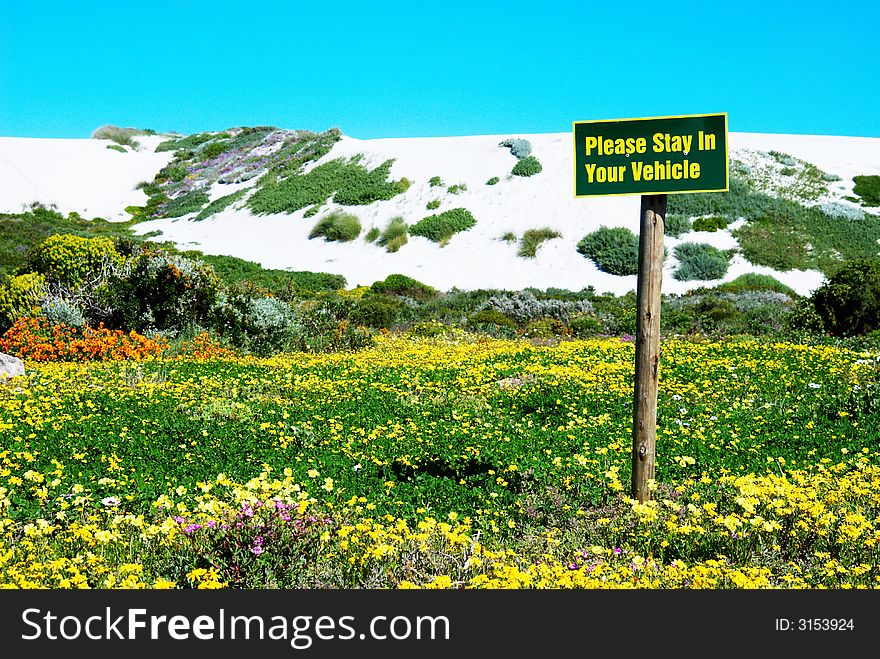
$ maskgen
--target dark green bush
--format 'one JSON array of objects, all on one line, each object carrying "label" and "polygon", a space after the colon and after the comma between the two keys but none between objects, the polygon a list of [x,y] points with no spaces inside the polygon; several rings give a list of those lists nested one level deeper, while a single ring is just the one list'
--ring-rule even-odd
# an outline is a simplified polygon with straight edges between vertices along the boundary
[{"label": "dark green bush", "polygon": [[691,230],[692,227],[690,219],[683,215],[677,214],[668,214],[664,221],[664,235],[677,238]]},{"label": "dark green bush", "polygon": [[729,257],[725,252],[707,244],[701,243],[683,243],[676,246],[674,251],[679,263],[673,274],[674,278],[681,281],[721,279],[726,275],[729,265]]},{"label": "dark green bush", "polygon": [[833,334],[846,336],[863,335],[880,328],[880,259],[858,259],[847,263],[842,267],[824,284],[813,293],[812,300],[817,313],[821,317],[826,331]]},{"label": "dark green bush", "polygon": [[222,140],[220,141],[212,142],[203,147],[199,153],[199,158],[203,161],[210,160],[218,156],[227,151],[230,147],[230,141]]},{"label": "dark green bush", "polygon": [[479,329],[486,325],[494,325],[500,327],[505,327],[516,330],[516,323],[511,319],[495,309],[484,309],[473,314],[468,318],[467,325],[475,329]]},{"label": "dark green bush", "polygon": [[695,231],[702,231],[713,232],[727,228],[729,221],[725,218],[714,216],[708,217],[698,218],[693,221],[692,228]]},{"label": "dark green bush", "polygon": [[487,180],[486,184],[489,185],[493,185],[497,184],[500,180],[499,177],[495,176]]},{"label": "dark green bush", "polygon": [[142,332],[157,330],[171,337],[195,325],[207,326],[219,291],[219,279],[210,265],[150,246],[144,248],[121,269],[110,276],[98,292],[101,303],[100,319],[109,327]]},{"label": "dark green bush", "polygon": [[520,159],[513,168],[511,172],[513,175],[527,177],[535,175],[541,172],[542,168],[541,164],[537,158],[533,156],[527,156]]},{"label": "dark green bush", "polygon": [[463,183],[459,184],[455,184],[448,187],[447,191],[452,194],[459,194],[459,193],[467,190],[467,185]]},{"label": "dark green bush", "polygon": [[351,312],[349,318],[352,323],[375,329],[386,328],[391,328],[404,316],[405,308],[401,302],[392,298],[381,296],[370,296],[362,298]]},{"label": "dark green bush", "polygon": [[425,217],[410,228],[410,234],[427,238],[437,243],[445,244],[455,233],[468,230],[477,223],[471,212],[463,208],[456,208],[441,213]]},{"label": "dark green bush", "polygon": [[378,227],[373,226],[366,234],[364,240],[369,243],[376,241],[379,237],[381,233]]},{"label": "dark green bush", "polygon": [[336,210],[322,217],[315,225],[309,235],[309,239],[320,237],[324,237],[325,241],[331,241],[348,242],[357,238],[361,231],[361,225],[359,219],[355,216],[340,210]]},{"label": "dark green bush", "polygon": [[378,295],[392,295],[408,297],[423,302],[432,299],[437,295],[437,291],[433,288],[414,279],[404,275],[398,274],[393,274],[388,276],[385,280],[374,282],[370,288],[371,292]]},{"label": "dark green bush", "polygon": [[442,180],[440,176],[434,176],[429,179],[429,184],[431,187],[435,187],[444,185]]},{"label": "dark green bush", "polygon": [[426,208],[429,210],[434,210],[438,208],[441,204],[441,202],[439,199],[435,199],[430,201],[426,204]]},{"label": "dark green bush", "polygon": [[593,261],[598,269],[614,275],[633,275],[638,273],[639,238],[627,228],[621,227],[600,227],[599,229],[583,237],[577,245],[577,251]]},{"label": "dark green bush", "polygon": [[603,326],[600,320],[594,316],[587,314],[581,314],[573,318],[569,325],[572,335],[578,338],[587,338],[602,333]]},{"label": "dark green bush", "polygon": [[880,206],[880,176],[876,175],[860,175],[853,178],[855,184],[853,192],[861,198],[862,203],[866,206]]},{"label": "dark green bush", "polygon": [[199,145],[214,139],[215,135],[208,133],[199,133],[177,139],[170,140],[160,143],[155,150],[157,152],[184,150],[192,149]]}]

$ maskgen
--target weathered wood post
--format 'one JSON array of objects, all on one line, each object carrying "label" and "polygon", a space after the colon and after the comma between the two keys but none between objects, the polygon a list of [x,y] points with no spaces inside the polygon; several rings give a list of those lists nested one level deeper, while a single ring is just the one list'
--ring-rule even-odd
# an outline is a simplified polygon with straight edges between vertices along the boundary
[{"label": "weathered wood post", "polygon": [[664,250],[663,241],[667,201],[666,194],[641,196],[641,217],[637,282],[637,315],[634,399],[633,409],[632,498],[645,502],[651,498],[649,483],[654,479],[655,467],[656,419],[659,366],[661,286]]}]

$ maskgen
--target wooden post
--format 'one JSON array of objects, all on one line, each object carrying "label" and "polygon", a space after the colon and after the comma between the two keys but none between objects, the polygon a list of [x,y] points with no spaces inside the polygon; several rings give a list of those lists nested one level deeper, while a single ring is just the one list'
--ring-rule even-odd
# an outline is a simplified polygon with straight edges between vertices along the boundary
[{"label": "wooden post", "polygon": [[667,195],[642,195],[641,200],[641,216],[637,286],[637,313],[633,429],[632,478],[632,498],[642,501],[650,500],[649,482],[655,478],[655,459],[656,419],[659,361],[661,288],[662,280],[664,223],[667,205]]}]

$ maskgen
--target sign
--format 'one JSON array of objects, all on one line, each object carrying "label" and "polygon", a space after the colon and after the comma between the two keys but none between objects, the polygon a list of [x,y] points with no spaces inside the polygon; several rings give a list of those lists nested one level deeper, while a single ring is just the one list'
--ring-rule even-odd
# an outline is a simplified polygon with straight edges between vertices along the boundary
[{"label": "sign", "polygon": [[573,122],[575,179],[575,197],[626,195],[644,195],[704,192],[722,192],[728,190],[728,160],[727,113],[682,116]]}]

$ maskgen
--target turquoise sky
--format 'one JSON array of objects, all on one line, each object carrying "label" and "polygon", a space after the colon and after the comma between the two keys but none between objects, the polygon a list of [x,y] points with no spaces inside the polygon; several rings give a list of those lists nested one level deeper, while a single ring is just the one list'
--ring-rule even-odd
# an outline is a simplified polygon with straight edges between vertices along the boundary
[{"label": "turquoise sky", "polygon": [[727,111],[731,131],[880,136],[880,11],[876,2],[589,2],[519,1],[361,2],[89,1],[0,1],[0,136],[87,137],[94,128],[106,123],[188,133],[251,124],[318,130],[334,126],[355,137],[431,136],[571,131],[571,121]]}]

